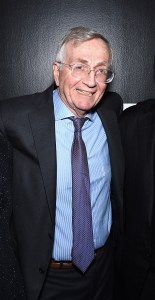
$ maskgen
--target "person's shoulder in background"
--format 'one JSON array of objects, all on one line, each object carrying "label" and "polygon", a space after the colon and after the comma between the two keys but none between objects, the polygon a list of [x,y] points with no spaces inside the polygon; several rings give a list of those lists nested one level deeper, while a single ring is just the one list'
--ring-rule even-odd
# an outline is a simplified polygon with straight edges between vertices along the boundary
[{"label": "person's shoulder in background", "polygon": [[[149,118],[150,116],[150,120],[154,120],[155,112],[155,99],[151,98],[153,99],[149,99],[142,101],[138,102],[137,104],[129,107],[125,109],[121,115],[120,121],[121,123],[125,121],[126,119],[129,123],[130,122],[130,118],[132,122],[138,118],[139,122],[142,118],[144,122],[145,117],[149,122]],[[153,116],[153,119],[152,118]]]},{"label": "person's shoulder in background", "polygon": [[119,119],[119,125],[121,133],[122,139],[123,140],[128,142],[132,142],[133,137],[134,138],[136,139],[138,134],[146,128],[148,129],[155,125],[155,99],[148,99],[143,101],[142,101],[125,109],[122,113]]}]

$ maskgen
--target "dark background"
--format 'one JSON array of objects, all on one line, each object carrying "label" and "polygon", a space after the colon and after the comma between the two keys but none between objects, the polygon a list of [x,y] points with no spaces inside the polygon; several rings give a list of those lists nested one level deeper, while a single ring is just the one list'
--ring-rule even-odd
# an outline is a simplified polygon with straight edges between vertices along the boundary
[{"label": "dark background", "polygon": [[51,83],[53,79],[52,74],[52,62],[54,61],[58,43],[62,37],[71,27],[80,26],[80,25],[90,27],[100,32],[110,41],[114,55],[114,63],[116,76],[113,82],[108,88],[113,91],[117,92],[122,96],[124,103],[135,103],[150,98],[155,98],[155,0],[68,0],[64,1],[58,0],[6,0],[0,2],[0,22],[1,26],[0,35],[0,100],[21,95],[34,93],[46,89]]}]

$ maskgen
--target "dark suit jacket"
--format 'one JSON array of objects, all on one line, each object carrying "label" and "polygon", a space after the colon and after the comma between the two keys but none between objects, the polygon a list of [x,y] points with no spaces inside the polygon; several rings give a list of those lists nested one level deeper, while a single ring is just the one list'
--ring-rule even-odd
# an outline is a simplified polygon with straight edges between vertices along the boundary
[{"label": "dark suit jacket", "polygon": [[[15,236],[16,246],[16,254],[20,262],[24,277],[27,294],[29,300],[35,300],[37,299],[43,284],[48,266],[51,257],[54,238],[56,197],[56,174],[57,170],[56,161],[55,124],[52,96],[53,87],[49,87],[45,92],[27,96],[20,97],[15,99],[6,100],[0,103],[0,111],[1,115],[0,122],[0,129],[4,136],[6,136],[13,146],[13,231]],[[116,115],[113,111],[104,109],[102,102],[98,108],[98,113],[103,123],[108,139],[112,172],[112,194],[113,224],[115,237],[119,238],[119,234],[122,229],[122,190],[123,170],[122,151]]]},{"label": "dark suit jacket", "polygon": [[[121,132],[125,158],[125,181],[124,190],[125,224],[124,267],[125,289],[126,297],[123,299],[128,299],[132,300],[137,299],[142,295],[150,272],[155,271],[153,263],[155,257],[153,257],[153,244],[155,240],[155,227],[153,237],[153,207],[155,204],[155,99],[150,99],[140,103],[124,111],[121,117]],[[155,298],[155,294],[150,299],[148,292],[147,300]],[[155,285],[155,278],[154,280],[154,287]]]}]

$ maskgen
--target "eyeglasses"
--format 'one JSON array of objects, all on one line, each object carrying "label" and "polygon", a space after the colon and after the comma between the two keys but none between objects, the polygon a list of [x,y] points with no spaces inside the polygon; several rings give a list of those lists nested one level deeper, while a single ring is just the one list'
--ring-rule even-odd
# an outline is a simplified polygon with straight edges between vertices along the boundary
[{"label": "eyeglasses", "polygon": [[114,73],[112,69],[110,68],[106,69],[102,66],[99,66],[93,69],[90,68],[90,66],[83,64],[80,63],[76,64],[67,64],[59,62],[60,65],[68,66],[69,67],[71,71],[71,75],[76,78],[79,79],[83,79],[89,75],[91,71],[94,71],[95,73],[95,77],[98,82],[110,83],[113,79],[114,77]]}]

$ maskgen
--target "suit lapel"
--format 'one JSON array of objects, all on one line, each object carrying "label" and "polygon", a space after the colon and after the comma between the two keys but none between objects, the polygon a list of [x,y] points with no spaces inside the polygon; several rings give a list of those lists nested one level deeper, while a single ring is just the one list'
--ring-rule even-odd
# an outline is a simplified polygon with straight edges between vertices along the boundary
[{"label": "suit lapel", "polygon": [[120,137],[117,120],[116,114],[112,111],[108,110],[103,107],[103,108],[100,107],[97,111],[98,114],[101,120],[105,130],[107,136],[109,148],[110,157],[112,166],[117,166],[117,164],[119,168],[119,160],[122,160],[121,154],[122,156],[122,151]]},{"label": "suit lapel", "polygon": [[[122,194],[122,189],[119,188],[123,186],[123,184],[124,164],[123,159],[123,153],[121,143],[120,134],[118,128],[117,118],[115,113],[113,111],[107,110],[103,107],[102,106],[96,110],[103,124],[107,137],[109,149],[110,160],[111,164],[112,178],[112,195],[116,195],[117,195],[116,199],[114,199],[118,201],[113,201],[113,196],[112,197],[112,204],[113,208],[116,206],[120,216],[122,216],[123,208],[122,197],[121,192]],[[120,218],[121,226],[122,227],[123,226],[122,222],[122,218]]]},{"label": "suit lapel", "polygon": [[47,104],[33,112],[29,116],[32,132],[35,143],[37,153],[41,171],[42,176],[46,194],[49,208],[51,215],[52,220],[55,216],[56,194],[56,155],[55,132],[55,124],[54,113],[52,105],[52,95]]}]

